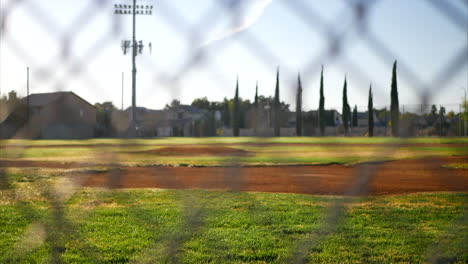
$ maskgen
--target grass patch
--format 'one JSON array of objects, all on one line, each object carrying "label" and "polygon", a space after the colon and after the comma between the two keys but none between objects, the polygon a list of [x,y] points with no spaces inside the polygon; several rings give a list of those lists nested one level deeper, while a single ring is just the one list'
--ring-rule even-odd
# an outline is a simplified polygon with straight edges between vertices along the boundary
[{"label": "grass patch", "polygon": [[456,163],[452,164],[449,164],[444,166],[444,167],[456,169],[463,169],[468,170],[468,163]]},{"label": "grass patch", "polygon": [[424,144],[468,144],[468,138],[458,137],[448,137],[440,138],[436,137],[420,138],[412,138],[404,139],[400,138],[382,137],[367,138],[365,137],[291,137],[269,138],[241,137],[236,138],[232,137],[196,138],[190,138],[184,137],[182,138],[173,137],[169,138],[147,139],[99,139],[77,140],[0,140],[0,145],[22,145],[26,146],[39,145],[86,145],[109,144],[141,144],[145,145],[172,144],[241,144],[260,143],[269,144],[280,143],[284,144],[291,143],[318,144],[405,144],[419,143]]},{"label": "grass patch", "polygon": [[[104,147],[70,147],[66,148],[54,147],[40,148],[42,147],[29,148],[20,153],[15,149],[10,150],[17,154],[12,154],[9,149],[0,154],[0,158],[21,160],[66,162],[78,162],[95,164],[101,166],[106,166],[110,164],[117,164],[135,166],[160,165],[177,166],[181,165],[192,166],[223,166],[233,164],[237,164],[249,166],[266,165],[303,165],[337,163],[350,165],[365,162],[430,157],[468,156],[468,149],[457,145],[451,146],[401,146],[397,148],[389,148],[385,146],[355,146],[351,144],[344,144],[340,146],[308,146],[242,145],[224,145],[228,147],[245,151],[248,155],[239,157],[232,154],[220,155],[208,154],[186,155],[180,154],[172,156],[157,155],[157,149],[161,148],[161,145],[150,146]],[[209,145],[198,145],[205,147]]]},{"label": "grass patch", "polygon": [[[22,144],[36,147],[22,149],[10,148],[0,153],[0,159],[14,159],[40,161],[73,162],[91,163],[105,166],[111,163],[116,164],[135,166],[156,165],[183,166],[221,166],[235,164],[250,166],[259,165],[303,165],[337,163],[342,164],[355,164],[365,162],[427,157],[468,156],[468,149],[454,143],[463,144],[467,140],[460,138],[425,138],[421,139],[365,138],[268,138],[264,139],[252,138],[164,138],[158,139],[120,140],[112,139],[37,141],[12,140],[1,142],[9,145]],[[169,145],[183,148],[186,144],[204,147],[216,148],[219,144],[226,148],[244,150],[248,155],[240,157],[228,154],[220,156],[212,154],[163,156],[157,154],[157,150]],[[313,143],[318,145],[276,145],[270,143]],[[453,143],[453,146],[441,145],[442,146],[430,145],[424,146],[424,143]],[[110,146],[104,147],[98,144],[125,144],[122,146]],[[404,143],[422,143],[421,146],[401,145]],[[50,147],[56,145],[71,145],[71,147]],[[326,143],[333,143],[339,145],[326,145]],[[394,147],[393,143],[399,144],[399,147]],[[236,143],[243,143],[243,145],[236,145]],[[372,145],[378,143],[384,145]]]},{"label": "grass patch", "polygon": [[[241,193],[206,191],[182,191],[149,189],[129,190],[77,189],[60,177],[66,171],[83,171],[91,168],[60,169],[20,168],[5,170],[7,182],[0,181],[0,263],[38,263],[51,262],[53,255],[67,263],[175,263],[287,263],[294,254],[299,242],[323,233],[323,220],[330,204],[345,199],[341,197],[259,193]],[[101,164],[93,170],[106,171],[110,169],[109,163],[137,166],[148,165],[222,166],[227,164],[266,165],[322,164],[329,163],[354,164],[363,162],[436,156],[468,155],[468,149],[458,146],[403,146],[387,151],[387,146],[373,146],[372,144],[440,143],[449,144],[468,144],[468,138],[421,138],[413,139],[371,138],[166,138],[160,139],[118,140],[114,139],[31,141],[18,140],[0,141],[0,144],[35,146],[44,145],[79,145],[70,148],[52,147],[45,148],[9,149],[0,153],[1,159],[38,160],[68,162],[86,162]],[[430,256],[440,262],[468,263],[468,255],[465,241],[468,234],[468,226],[462,218],[466,214],[467,194],[463,193],[416,194],[359,198],[346,198],[345,212],[334,232],[315,243],[305,247],[308,263],[424,263]],[[186,156],[164,157],[142,153],[147,150],[156,149],[169,144],[189,144],[212,145],[220,144],[249,151],[252,155],[239,157],[221,156]],[[337,146],[318,145],[309,146],[239,145],[239,143],[281,143],[342,144]],[[127,144],[125,147],[95,147],[100,144]],[[466,169],[467,164],[448,164],[449,167]],[[55,194],[57,186],[63,193]],[[352,144],[369,144],[360,147]]]},{"label": "grass patch", "polygon": [[[148,263],[162,263],[177,260],[183,263],[286,263],[296,248],[298,242],[322,232],[323,218],[330,204],[343,198],[339,197],[286,194],[216,192],[206,191],[132,190],[116,190],[82,189],[63,204],[61,221],[55,218],[52,204],[33,199],[14,204],[0,205],[0,262],[42,263],[50,259],[54,243],[60,249],[58,254],[63,261],[74,263],[128,263],[134,261],[144,261]],[[468,234],[467,223],[457,223],[458,232],[446,234],[452,223],[461,217],[468,198],[467,194],[428,193],[418,194],[360,198],[351,198],[346,204],[346,212],[338,224],[337,231],[325,237],[312,247],[307,247],[309,263],[422,263],[426,260],[427,250],[437,243],[443,243],[443,258],[465,263],[468,259],[466,244],[460,243]],[[28,242],[33,235],[39,236],[39,243]],[[186,215],[192,214],[195,221],[187,222]]]}]

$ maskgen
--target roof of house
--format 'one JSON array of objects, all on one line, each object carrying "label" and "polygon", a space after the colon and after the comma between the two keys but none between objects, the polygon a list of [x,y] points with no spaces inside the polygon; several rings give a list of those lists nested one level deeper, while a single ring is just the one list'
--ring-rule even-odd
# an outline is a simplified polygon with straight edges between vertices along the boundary
[{"label": "roof of house", "polygon": [[191,113],[195,114],[199,113],[203,113],[205,112],[197,107],[189,105],[181,105],[183,104],[179,105],[173,109],[170,110],[175,111],[182,111]]},{"label": "roof of house", "polygon": [[182,126],[186,124],[190,124],[195,121],[189,118],[184,118],[186,119],[168,119],[160,120],[156,123],[158,127],[169,127],[178,126]]},{"label": "roof of house", "polygon": [[[168,110],[158,110],[150,109],[143,107],[136,107],[137,113],[162,113],[166,111],[171,111],[178,112],[182,111],[192,113],[194,114],[199,113],[205,113],[205,111],[194,106],[188,105],[179,105],[176,107],[172,108]],[[124,110],[127,112],[129,112],[132,108],[131,106]]]},{"label": "roof of house", "polygon": [[[156,110],[150,109],[143,107],[135,107],[136,111],[138,114],[147,113],[152,113],[159,114],[164,112],[161,110]],[[126,110],[125,108],[125,112],[130,112],[132,108],[130,105]]]},{"label": "roof of house", "polygon": [[[339,115],[341,115],[340,112],[336,111],[338,110],[333,109],[329,110],[331,109],[325,109],[325,113],[335,113]],[[309,111],[304,111],[304,113],[309,114],[319,115],[318,114],[319,111],[317,110],[311,110]]]},{"label": "roof of house", "polygon": [[368,117],[368,113],[367,111],[365,112],[359,112],[357,113],[358,119],[367,119]]},{"label": "roof of house", "polygon": [[23,103],[25,103],[29,100],[29,106],[32,107],[40,107],[45,106],[58,100],[64,96],[74,96],[78,98],[82,101],[88,104],[94,108],[94,106],[79,96],[72,92],[54,92],[52,93],[44,93],[32,94],[22,99]]},{"label": "roof of house", "polygon": [[[358,112],[358,119],[361,120],[368,120],[368,111],[364,112]],[[385,121],[380,119],[377,115],[375,111],[374,112],[374,124],[376,124],[385,125]]]}]

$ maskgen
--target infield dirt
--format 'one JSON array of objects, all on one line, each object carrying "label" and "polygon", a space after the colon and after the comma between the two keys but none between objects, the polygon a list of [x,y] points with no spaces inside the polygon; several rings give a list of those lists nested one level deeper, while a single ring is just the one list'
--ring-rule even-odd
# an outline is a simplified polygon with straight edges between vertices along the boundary
[{"label": "infield dirt", "polygon": [[[113,172],[97,172],[81,176],[81,182],[83,186],[125,188],[157,188],[180,189],[207,189],[243,191],[319,194],[363,194],[376,195],[436,191],[468,191],[468,170],[447,168],[443,166],[452,163],[467,162],[467,157],[446,157],[441,158],[413,159],[352,166],[336,165],[298,166],[239,167],[125,167]],[[353,187],[364,177],[369,177],[369,184],[361,186],[362,190],[357,190]]]},{"label": "infield dirt", "polygon": [[[138,167],[120,167],[110,171],[89,171],[77,173],[67,173],[66,175],[76,180],[83,186],[119,188],[156,188],[179,189],[199,189],[290,193],[317,194],[362,194],[375,195],[437,191],[468,191],[468,170],[450,168],[445,165],[457,163],[467,163],[468,157],[445,157],[403,160],[348,166],[335,164],[329,165],[295,166],[237,167],[168,167],[160,166]],[[0,161],[0,167],[34,167],[63,169],[86,167],[93,164],[28,161]],[[366,177],[368,177],[368,185],[362,185],[363,190],[356,190],[353,186],[363,179],[367,182]]]}]

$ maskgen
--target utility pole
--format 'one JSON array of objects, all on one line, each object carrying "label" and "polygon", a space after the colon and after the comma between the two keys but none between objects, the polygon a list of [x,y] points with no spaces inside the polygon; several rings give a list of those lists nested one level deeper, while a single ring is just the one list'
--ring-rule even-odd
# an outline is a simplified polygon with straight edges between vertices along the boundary
[{"label": "utility pole", "polygon": [[27,103],[27,120],[29,123],[30,107],[29,89],[30,91],[29,83],[29,67],[27,67],[27,95],[26,99]]},{"label": "utility pole", "polygon": [[[132,15],[132,40],[126,40],[122,41],[122,47],[124,55],[127,53],[127,48],[132,48],[132,96],[131,119],[131,125],[133,130],[137,128],[136,107],[136,75],[137,71],[136,66],[136,58],[137,54],[141,54],[144,46],[142,40],[137,43],[136,38],[136,15],[152,15],[153,9],[153,5],[137,5],[136,0],[132,0],[133,4],[131,5],[123,4],[115,4],[115,15]],[[151,42],[147,45],[151,48]]]},{"label": "utility pole", "polygon": [[468,129],[467,130],[468,119],[467,121],[468,116],[467,111],[468,111],[467,102],[467,93],[465,88],[461,88],[464,90],[464,103],[463,101],[464,105],[464,133],[466,138],[468,131],[467,133]]},{"label": "utility pole", "polygon": [[122,82],[121,97],[121,109],[123,112],[124,108],[124,104],[123,102],[124,94],[124,72],[122,72]]},{"label": "utility pole", "polygon": [[439,121],[440,125],[440,137],[444,136],[443,135],[443,112],[441,111],[442,109],[442,105],[439,105],[439,110],[440,108],[439,112],[441,113],[439,113],[440,123]]},{"label": "utility pole", "polygon": [[463,136],[464,132],[463,130],[462,132],[462,123],[463,125],[462,120],[462,104],[460,104],[459,107],[459,136]]}]

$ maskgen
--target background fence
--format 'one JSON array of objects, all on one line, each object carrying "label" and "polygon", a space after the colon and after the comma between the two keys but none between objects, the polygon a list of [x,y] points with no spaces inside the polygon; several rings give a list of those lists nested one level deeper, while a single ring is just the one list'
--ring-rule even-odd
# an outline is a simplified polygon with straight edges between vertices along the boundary
[{"label": "background fence", "polygon": [[[370,18],[375,7],[386,1],[342,1],[344,6],[331,23],[321,15],[321,10],[313,8],[304,1],[281,1],[283,8],[319,34],[321,39],[326,43],[324,50],[313,56],[308,57],[301,75],[314,80],[320,75],[321,65],[339,61],[350,69],[350,75],[354,74],[365,80],[370,80],[371,76],[357,63],[347,57],[351,51],[345,47],[356,41],[364,42],[367,48],[390,69],[394,60],[398,58],[399,78],[405,79],[419,100],[413,105],[401,105],[402,124],[401,128],[405,135],[411,136],[426,135],[432,136],[461,135],[464,128],[463,122],[457,118],[459,103],[443,106],[456,112],[448,117],[449,111],[441,115],[437,105],[437,113],[431,114],[430,107],[440,88],[449,86],[454,78],[464,74],[468,60],[468,41],[461,50],[447,50],[448,63],[432,76],[431,81],[426,82],[410,62],[403,59],[369,29]],[[109,43],[117,41],[122,31],[122,20],[109,10],[116,3],[109,1],[85,1],[77,19],[72,21],[66,31],[59,28],[50,12],[37,1],[31,0],[1,1],[1,45],[8,45],[14,57],[28,65],[35,65],[35,75],[38,80],[54,80],[47,85],[49,91],[67,90],[67,83],[74,79],[82,80],[97,93],[103,93],[100,85],[87,70],[87,62],[98,56],[109,47]],[[212,7],[201,14],[196,23],[180,12],[173,1],[158,1],[152,3],[158,11],[154,16],[170,25],[172,30],[183,36],[184,42],[188,45],[199,42],[203,35],[220,17],[219,12],[228,14],[235,26],[246,10],[241,7],[244,1],[212,1]],[[164,84],[173,99],[181,96],[184,78],[193,70],[202,65],[210,71],[208,79],[222,80],[231,78],[219,72],[216,66],[216,50],[221,50],[230,45],[230,41],[222,41],[209,49],[203,47],[191,49],[185,56],[181,67],[170,75],[153,61],[141,57],[139,64],[154,73],[151,79],[155,84]],[[63,261],[61,256],[69,239],[79,233],[67,219],[64,205],[73,194],[80,191],[81,186],[70,189],[65,185],[30,191],[39,192],[50,208],[53,219],[43,231],[51,244],[50,253],[52,262],[59,263]],[[15,39],[15,28],[10,27],[12,14],[20,9],[43,30],[57,38],[58,56],[50,62],[38,61],[35,54],[29,54],[28,46],[35,43],[18,43]],[[170,262],[180,263],[179,249],[187,237],[203,227],[203,206],[188,192],[181,200],[183,205],[184,226],[166,237],[166,253]],[[308,250],[328,236],[338,231],[337,227],[346,209],[344,204],[351,202],[347,197],[330,206],[319,234],[311,234],[305,239],[297,242],[291,263],[303,263],[307,256]],[[434,9],[456,29],[466,33],[468,1],[457,1],[420,0]],[[269,68],[280,60],[267,42],[247,30],[242,32],[242,37],[235,40],[238,45],[247,50],[257,59],[259,64]],[[112,26],[94,45],[80,52],[81,56],[75,56],[72,51],[76,42],[75,38],[91,19],[97,17],[111,21]],[[233,193],[239,191],[243,178],[239,169],[242,161],[234,159],[226,162],[225,183]],[[361,170],[355,175],[356,183],[346,194],[353,195],[365,194],[378,166]],[[9,191],[7,195],[22,207],[21,215],[29,215],[31,208],[26,199],[9,184],[5,168],[0,172],[1,186]],[[112,151],[98,150],[95,155],[96,161],[110,165],[120,163]],[[427,259],[430,263],[438,263],[440,250],[435,240]],[[111,184],[117,186],[120,178],[120,171],[116,169],[106,174]],[[7,142],[2,141],[0,147],[1,152],[14,152],[14,156],[19,157],[28,147],[11,149],[1,146]],[[56,68],[63,63],[69,66],[64,78],[51,78],[61,70]],[[397,149],[399,145],[389,145],[375,155],[390,154]],[[286,86],[292,88],[285,94],[296,94],[296,80],[288,82]],[[390,117],[385,113],[381,116],[385,121],[382,127],[386,129]],[[349,21],[349,27],[338,26],[345,16]],[[358,136],[366,133],[365,129],[351,128]],[[154,167],[154,174],[163,174],[165,167]],[[38,131],[31,131],[27,137],[36,138]],[[177,187],[167,176],[166,185]],[[358,106],[359,112],[365,112],[368,107]],[[8,67],[8,61],[3,59],[1,67]],[[131,144],[133,140],[123,140],[121,144]],[[466,209],[461,220],[466,220],[468,213]],[[296,72],[286,67],[282,68],[285,72]],[[226,93],[233,94],[230,87],[225,89]],[[1,87],[4,94],[10,87]],[[258,138],[258,144],[267,139]],[[156,92],[145,96],[157,96]],[[154,49],[158,43],[152,43]],[[454,226],[461,226],[457,221]]]}]

